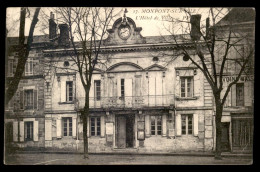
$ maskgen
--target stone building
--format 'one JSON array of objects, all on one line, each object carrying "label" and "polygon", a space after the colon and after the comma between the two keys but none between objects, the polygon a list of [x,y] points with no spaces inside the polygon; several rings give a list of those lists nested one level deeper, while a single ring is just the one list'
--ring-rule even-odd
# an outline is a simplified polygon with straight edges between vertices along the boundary
[{"label": "stone building", "polygon": [[[42,56],[42,49],[47,45],[43,44],[49,40],[46,36],[35,36],[33,45],[28,57],[27,64],[26,62],[24,73],[20,82],[17,90],[15,94],[5,109],[5,142],[7,146],[24,148],[27,147],[44,148],[45,144],[45,133],[44,126],[45,122],[44,117],[44,84]],[[7,40],[7,46],[6,57],[7,57],[5,70],[6,74],[6,84],[10,83],[10,80],[14,75],[18,61],[18,37],[8,37]],[[27,42],[27,37],[24,41]]]},{"label": "stone building", "polygon": [[[152,152],[205,151],[211,151],[213,147],[212,93],[209,85],[201,72],[189,62],[183,61],[182,56],[174,60],[165,67],[165,59],[171,57],[158,57],[159,52],[168,53],[181,51],[177,46],[169,42],[170,36],[161,37],[157,36],[149,37],[142,37],[141,32],[142,28],[136,26],[135,21],[127,17],[128,25],[122,25],[122,18],[117,19],[108,33],[108,38],[103,41],[100,54],[101,59],[110,56],[109,61],[105,67],[97,67],[93,74],[89,101],[90,105],[90,114],[88,122],[89,152],[111,152],[115,151]],[[83,141],[82,122],[80,114],[84,104],[84,92],[79,75],[75,70],[75,66],[69,54],[74,51],[69,46],[65,48],[58,47],[44,50],[43,55],[46,63],[52,63],[54,67],[45,67],[46,80],[45,85],[45,148],[50,147],[54,149],[83,149]],[[52,43],[58,45],[59,39],[68,40],[68,27],[60,27],[60,36]],[[189,43],[184,43],[188,50],[193,48]],[[50,27],[56,26],[52,18]],[[122,29],[126,30],[126,34],[120,34]]]},{"label": "stone building", "polygon": [[[253,133],[254,123],[253,124],[254,115],[254,53],[245,70],[242,74],[237,84],[233,85],[227,98],[224,108],[222,119],[223,126],[222,131],[222,142],[224,151],[230,151],[234,152],[239,151],[252,151],[253,141]],[[249,46],[254,46],[255,28],[255,11],[251,8],[234,8],[223,18],[217,23],[217,37],[219,40],[227,40],[230,30],[231,32],[231,44],[235,42],[234,46],[229,50],[228,58],[239,59],[246,58],[252,50]],[[241,68],[239,64],[233,61],[228,61],[224,72],[223,83],[223,91],[226,91],[228,84],[235,80],[238,73]],[[224,54],[222,42],[220,41],[215,45],[219,50],[217,54],[219,59]],[[224,95],[222,94],[222,99]]]}]

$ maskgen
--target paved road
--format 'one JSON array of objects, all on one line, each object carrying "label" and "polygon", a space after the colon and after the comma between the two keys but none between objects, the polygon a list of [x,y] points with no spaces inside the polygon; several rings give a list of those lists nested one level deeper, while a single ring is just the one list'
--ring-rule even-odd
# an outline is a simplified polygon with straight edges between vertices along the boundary
[{"label": "paved road", "polygon": [[252,164],[252,159],[244,157],[225,157],[221,160],[214,160],[214,157],[189,156],[162,156],[157,155],[153,156],[141,155],[89,155],[89,159],[83,159],[83,154],[13,154],[15,155],[10,155],[6,157],[5,164],[10,165],[139,165],[143,164],[150,165],[248,165]]}]

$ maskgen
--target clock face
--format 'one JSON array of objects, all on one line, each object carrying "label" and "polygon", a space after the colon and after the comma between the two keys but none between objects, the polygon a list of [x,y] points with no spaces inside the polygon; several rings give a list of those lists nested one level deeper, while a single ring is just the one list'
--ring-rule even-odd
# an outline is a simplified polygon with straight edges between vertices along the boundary
[{"label": "clock face", "polygon": [[123,39],[128,39],[130,35],[130,28],[127,26],[119,28],[119,36]]}]

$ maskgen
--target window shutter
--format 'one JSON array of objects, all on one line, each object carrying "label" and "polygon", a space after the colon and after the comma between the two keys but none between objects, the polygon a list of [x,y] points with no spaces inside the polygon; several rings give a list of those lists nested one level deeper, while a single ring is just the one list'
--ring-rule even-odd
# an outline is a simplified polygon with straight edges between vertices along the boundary
[{"label": "window shutter", "polygon": [[[199,76],[199,72],[198,74],[193,77],[192,76],[191,87],[191,94],[192,96],[199,97],[201,93],[201,88],[202,86],[201,81]],[[198,70],[197,71],[198,73]]]},{"label": "window shutter", "polygon": [[61,100],[59,101],[63,102],[66,102],[66,83],[64,80],[63,82],[61,77],[61,89],[60,88],[61,92],[60,91]]},{"label": "window shutter", "polygon": [[45,118],[45,140],[52,140],[52,120],[48,120],[50,119],[46,120]]},{"label": "window shutter", "polygon": [[117,78],[117,97],[121,97],[121,78]]},{"label": "window shutter", "polygon": [[20,136],[19,134],[20,138],[20,141],[23,142],[24,142],[24,122],[22,121],[19,122],[20,128],[19,126],[20,132]]},{"label": "window shutter", "polygon": [[132,79],[125,79],[125,95],[126,97],[125,102],[126,106],[131,107],[132,107]]},{"label": "window shutter", "polygon": [[18,141],[18,123],[19,122],[15,121],[13,123],[13,141],[16,142]]},{"label": "window shutter", "polygon": [[193,134],[194,136],[198,136],[198,114],[193,114]]},{"label": "window shutter", "polygon": [[236,106],[236,84],[234,84],[231,88],[231,104],[232,106]]},{"label": "window shutter", "polygon": [[76,138],[76,134],[77,128],[76,130],[77,124],[77,119],[78,118],[74,117],[72,119],[72,134],[73,138]]},{"label": "window shutter", "polygon": [[166,136],[167,134],[167,115],[165,114],[163,115],[162,116],[162,136]]},{"label": "window shutter", "polygon": [[34,100],[34,109],[37,109],[38,105],[37,107],[38,101],[38,99],[37,90],[33,90]]},{"label": "window shutter", "polygon": [[100,127],[101,131],[101,137],[105,137],[105,117],[103,114],[101,117],[101,127],[100,125],[101,129]]},{"label": "window shutter", "polygon": [[33,126],[33,141],[38,141],[39,140],[38,137],[38,121],[34,121]]},{"label": "window shutter", "polygon": [[162,85],[162,79],[163,78],[159,77],[154,78],[156,79],[156,105],[162,105],[162,88],[163,90]]},{"label": "window shutter", "polygon": [[[175,90],[175,95],[178,97],[182,96],[180,95],[181,91],[181,88],[180,83],[181,85],[180,77],[178,76],[176,76]],[[179,71],[178,70],[178,72],[179,72]]]},{"label": "window shutter", "polygon": [[156,78],[153,77],[149,78],[149,105],[155,105],[155,79]]},{"label": "window shutter", "polygon": [[20,91],[20,109],[24,109],[24,97],[23,99],[24,95],[24,91],[22,91],[24,90]]},{"label": "window shutter", "polygon": [[150,116],[149,115],[145,115],[145,135],[146,137],[150,137]]},{"label": "window shutter", "polygon": [[57,118],[56,123],[56,124],[57,138],[61,138],[61,128],[62,130],[61,122],[61,118]]},{"label": "window shutter", "polygon": [[177,136],[181,136],[182,131],[181,124],[181,114],[177,114],[176,117],[176,134]]},{"label": "window shutter", "polygon": [[[9,101],[9,108],[10,110],[14,109],[14,97]],[[15,95],[14,95],[15,96]]]}]

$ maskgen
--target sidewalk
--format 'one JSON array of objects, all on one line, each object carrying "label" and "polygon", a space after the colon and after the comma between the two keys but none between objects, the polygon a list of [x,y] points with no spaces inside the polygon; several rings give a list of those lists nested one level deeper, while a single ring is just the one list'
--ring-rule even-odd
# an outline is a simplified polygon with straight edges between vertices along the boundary
[{"label": "sidewalk", "polygon": [[[197,152],[153,152],[146,153],[144,152],[131,152],[123,150],[118,151],[117,149],[116,151],[112,152],[89,152],[90,155],[140,155],[155,156],[159,155],[160,156],[189,156],[208,157],[213,157],[215,153],[211,152],[201,152],[203,151]],[[67,151],[63,150],[19,150],[14,153],[19,154],[37,154],[41,153],[50,154],[83,154],[83,152],[71,151],[72,150]],[[222,155],[222,157],[237,157],[252,158],[253,156],[253,154],[248,152],[240,153],[242,152],[224,152],[220,155]]]}]

